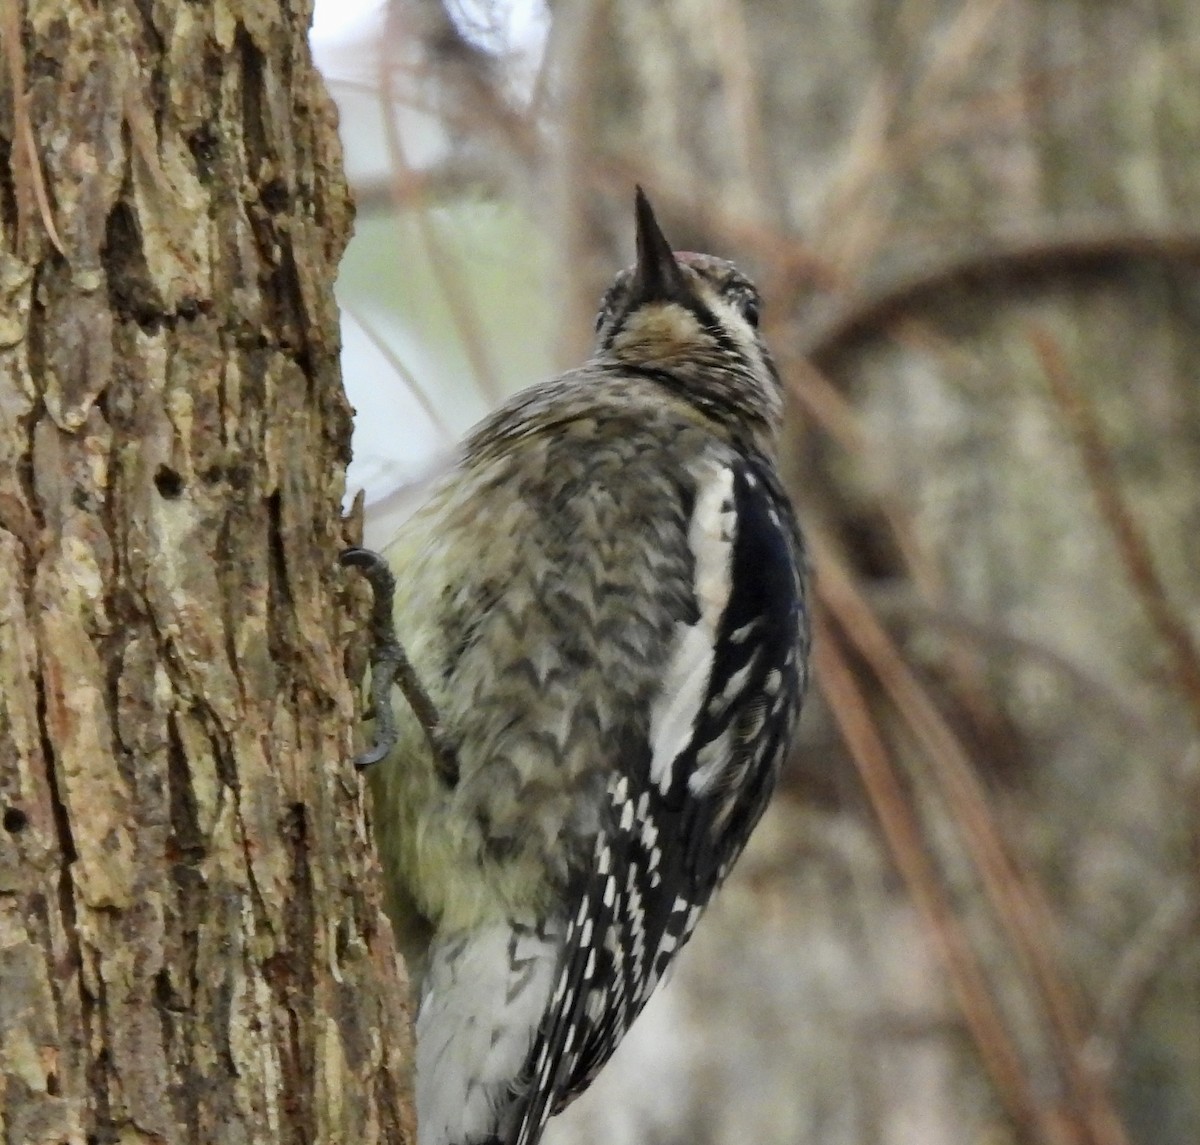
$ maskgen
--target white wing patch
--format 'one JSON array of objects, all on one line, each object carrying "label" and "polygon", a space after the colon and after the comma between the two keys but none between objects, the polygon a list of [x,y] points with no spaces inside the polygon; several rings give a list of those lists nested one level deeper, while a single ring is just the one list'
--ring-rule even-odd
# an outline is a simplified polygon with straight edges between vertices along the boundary
[{"label": "white wing patch", "polygon": [[694,559],[694,593],[700,617],[694,624],[677,623],[672,652],[662,686],[652,706],[650,718],[651,779],[664,794],[672,785],[674,763],[691,742],[694,726],[706,698],[713,663],[718,629],[732,590],[732,560],[736,526],[733,492],[733,471],[722,466],[699,488],[688,532],[688,542]]}]

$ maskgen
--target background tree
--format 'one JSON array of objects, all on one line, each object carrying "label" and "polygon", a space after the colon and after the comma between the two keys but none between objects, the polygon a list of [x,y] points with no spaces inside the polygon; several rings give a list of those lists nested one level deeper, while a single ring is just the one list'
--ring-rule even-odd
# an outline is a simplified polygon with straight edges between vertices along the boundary
[{"label": "background tree", "polygon": [[352,220],[331,106],[308,57],[308,0],[260,3],[0,1],[0,979],[0,1138],[15,1145],[95,1142],[406,1141],[407,1024],[363,821],[359,781],[348,767],[357,707],[343,659],[353,601],[336,566],[351,415],[340,386],[338,321],[330,286]]}]

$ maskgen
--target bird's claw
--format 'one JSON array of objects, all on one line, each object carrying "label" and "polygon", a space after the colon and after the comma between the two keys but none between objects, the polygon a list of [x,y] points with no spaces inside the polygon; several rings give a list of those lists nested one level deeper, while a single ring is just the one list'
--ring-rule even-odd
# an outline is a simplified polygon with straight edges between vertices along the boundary
[{"label": "bird's claw", "polygon": [[373,601],[370,623],[371,653],[369,661],[371,669],[371,697],[375,721],[375,741],[369,749],[355,756],[353,762],[356,769],[362,770],[385,759],[397,742],[398,735],[392,701],[392,689],[403,655],[396,636],[392,614],[395,590],[395,579],[385,559],[378,553],[362,547],[351,547],[342,551],[338,559],[343,566],[359,569],[372,587]]},{"label": "bird's claw", "polygon": [[353,547],[341,551],[340,561],[344,566],[358,568],[372,585],[374,599],[370,621],[371,644],[371,696],[375,714],[376,741],[371,748],[354,758],[355,767],[362,770],[386,758],[398,741],[398,732],[392,701],[393,686],[398,685],[427,737],[439,775],[451,788],[458,783],[459,769],[456,749],[447,736],[434,705],[421,683],[396,634],[393,614],[395,590],[395,578],[384,557],[367,548]]}]

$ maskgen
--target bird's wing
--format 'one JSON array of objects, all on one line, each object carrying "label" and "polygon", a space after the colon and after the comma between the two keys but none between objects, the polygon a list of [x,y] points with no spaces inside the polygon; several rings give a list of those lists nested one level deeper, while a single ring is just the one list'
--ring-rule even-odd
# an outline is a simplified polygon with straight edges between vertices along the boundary
[{"label": "bird's wing", "polygon": [[721,467],[697,490],[687,539],[692,550],[695,609],[678,627],[660,691],[647,721],[619,748],[624,756],[607,788],[608,808],[575,916],[568,922],[563,956],[547,1016],[533,1045],[525,1072],[529,1095],[512,1145],[535,1145],[549,1116],[588,1086],[642,1008],[748,837],[770,795],[801,702],[806,658],[803,572],[799,536],[787,501],[767,467],[740,461]]}]

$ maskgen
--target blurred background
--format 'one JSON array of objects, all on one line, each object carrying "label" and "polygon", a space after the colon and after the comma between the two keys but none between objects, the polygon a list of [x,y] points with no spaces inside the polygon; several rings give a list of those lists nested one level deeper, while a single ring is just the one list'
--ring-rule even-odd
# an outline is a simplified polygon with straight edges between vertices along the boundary
[{"label": "blurred background", "polygon": [[449,444],[508,393],[583,359],[600,291],[632,255],[632,184],[643,183],[674,246],[730,256],[756,278],[767,301],[765,327],[793,399],[784,460],[817,567],[817,680],[781,794],[676,970],[591,1091],[551,1125],[547,1145],[1188,1145],[1200,1141],[1200,57],[1200,4],[1181,0],[318,0],[312,41],[338,104],[359,220],[340,278],[347,387],[358,414],[351,485],[366,492],[368,543],[381,543]]}]

